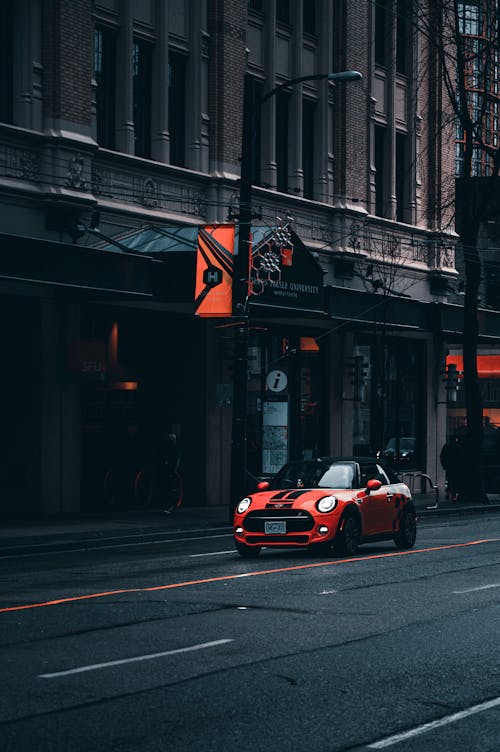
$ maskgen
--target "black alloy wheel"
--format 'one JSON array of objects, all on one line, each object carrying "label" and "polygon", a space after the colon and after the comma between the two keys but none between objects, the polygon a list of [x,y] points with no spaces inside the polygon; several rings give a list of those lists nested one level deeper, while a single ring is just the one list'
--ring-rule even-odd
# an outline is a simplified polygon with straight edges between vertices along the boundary
[{"label": "black alloy wheel", "polygon": [[416,517],[415,512],[411,509],[405,509],[403,512],[401,517],[399,530],[394,535],[394,542],[397,548],[402,549],[411,549],[415,544],[417,531],[416,526]]},{"label": "black alloy wheel", "polygon": [[345,516],[341,525],[341,528],[337,534],[334,543],[334,549],[337,554],[347,556],[352,556],[356,554],[361,538],[361,531],[359,519],[354,514],[350,513]]}]

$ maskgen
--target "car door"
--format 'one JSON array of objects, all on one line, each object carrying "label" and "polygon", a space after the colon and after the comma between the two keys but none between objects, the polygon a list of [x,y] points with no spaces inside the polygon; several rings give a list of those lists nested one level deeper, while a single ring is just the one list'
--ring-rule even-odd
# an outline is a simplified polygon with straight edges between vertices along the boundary
[{"label": "car door", "polygon": [[381,465],[377,464],[378,478],[381,480],[382,484],[380,491],[384,491],[385,495],[385,505],[383,510],[381,523],[383,524],[382,532],[393,532],[394,528],[394,521],[396,520],[397,514],[396,502],[398,495],[394,486],[391,482],[389,475]]},{"label": "car door", "polygon": [[374,479],[378,479],[382,481],[382,485],[380,489],[376,491],[372,491],[364,494],[362,504],[362,512],[364,520],[364,535],[371,535],[380,534],[392,529],[392,510],[391,497],[388,498],[388,479],[381,467],[374,463],[360,463],[361,477],[361,485],[364,490],[369,480]]}]

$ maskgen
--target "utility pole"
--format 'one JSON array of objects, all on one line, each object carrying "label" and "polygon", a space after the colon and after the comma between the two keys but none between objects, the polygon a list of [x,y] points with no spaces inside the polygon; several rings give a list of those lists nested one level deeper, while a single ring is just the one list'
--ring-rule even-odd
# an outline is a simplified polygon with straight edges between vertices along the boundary
[{"label": "utility pole", "polygon": [[293,79],[277,86],[263,96],[256,105],[252,100],[251,76],[246,73],[244,81],[241,165],[239,200],[238,252],[234,260],[233,295],[233,317],[236,323],[234,338],[234,373],[232,427],[230,502],[230,519],[232,523],[233,509],[247,491],[247,388],[248,366],[248,337],[249,315],[248,305],[249,287],[249,271],[251,258],[252,182],[252,172],[255,131],[255,118],[260,112],[261,105],[270,98],[283,90],[305,81],[328,79],[332,81],[348,82],[362,79],[362,74],[357,71],[348,70],[335,73],[308,75]]}]

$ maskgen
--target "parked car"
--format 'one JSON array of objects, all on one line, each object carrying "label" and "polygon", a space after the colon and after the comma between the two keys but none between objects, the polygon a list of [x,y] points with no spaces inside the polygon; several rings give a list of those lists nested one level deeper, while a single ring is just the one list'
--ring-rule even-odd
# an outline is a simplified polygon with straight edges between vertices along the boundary
[{"label": "parked car", "polygon": [[238,502],[234,516],[234,538],[237,551],[244,557],[256,557],[263,547],[283,548],[292,547],[309,547],[313,550],[342,555],[354,555],[361,542],[393,539],[398,548],[405,549],[413,547],[416,539],[416,515],[410,491],[385,464],[372,458],[352,457],[324,457],[319,459],[287,463],[272,480],[259,483],[257,491]]},{"label": "parked car", "polygon": [[398,448],[398,439],[392,436],[387,443],[386,448],[377,453],[377,459],[384,460],[390,465],[400,467],[411,467],[415,461],[416,437],[399,437],[399,451]]}]

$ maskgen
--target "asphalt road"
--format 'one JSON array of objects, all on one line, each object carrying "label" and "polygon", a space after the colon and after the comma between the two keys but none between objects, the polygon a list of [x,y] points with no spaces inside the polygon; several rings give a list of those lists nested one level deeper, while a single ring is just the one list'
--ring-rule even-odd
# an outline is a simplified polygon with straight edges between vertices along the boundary
[{"label": "asphalt road", "polygon": [[30,549],[0,556],[0,752],[112,752],[261,751],[321,752],[386,749],[398,752],[500,750],[500,516],[486,515],[425,521],[420,525],[416,549],[400,553],[391,543],[365,545],[355,559],[313,558],[305,552],[265,552],[256,561],[243,561],[235,554],[227,527],[160,537],[141,536],[65,545],[65,550]]}]

